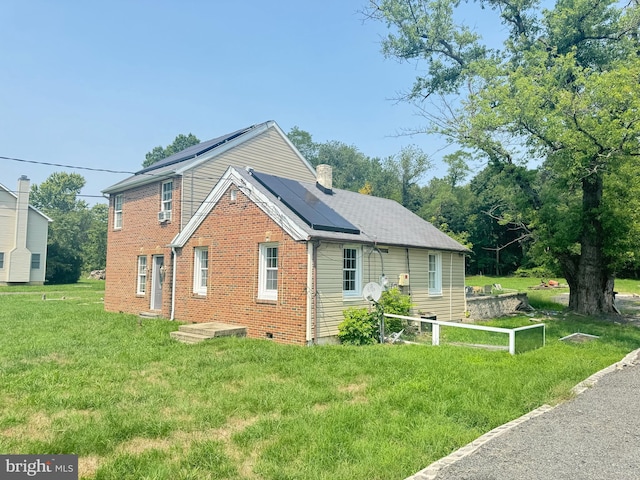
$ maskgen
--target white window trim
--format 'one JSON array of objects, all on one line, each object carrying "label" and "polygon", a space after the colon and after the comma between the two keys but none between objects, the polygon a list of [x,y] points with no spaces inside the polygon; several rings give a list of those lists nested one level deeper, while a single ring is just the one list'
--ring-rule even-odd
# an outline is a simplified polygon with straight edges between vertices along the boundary
[{"label": "white window trim", "polygon": [[[355,245],[344,245],[341,251],[342,273],[341,279],[342,285],[342,291],[344,299],[360,299],[362,287],[362,247]],[[351,250],[355,250],[356,254],[355,283],[355,290],[344,290],[344,274],[345,270],[344,265],[344,251],[348,249]]]},{"label": "white window trim", "polygon": [[[259,262],[258,285],[258,299],[265,300],[277,301],[278,295],[278,289],[267,289],[267,271],[276,271],[276,277],[279,281],[278,275],[279,271],[279,243],[263,243],[259,245]],[[274,248],[278,249],[276,258],[277,264],[275,268],[267,266],[267,252],[269,248]]]},{"label": "white window trim", "polygon": [[[122,229],[122,214],[123,198],[123,194],[117,194],[114,198],[114,229]],[[119,210],[118,208],[118,199],[120,200]]]},{"label": "white window trim", "polygon": [[[199,295],[207,295],[208,277],[208,266],[209,260],[208,255],[209,251],[208,247],[196,247],[194,250],[194,270],[193,293]],[[206,265],[203,267],[203,253],[207,253]],[[201,285],[204,273],[205,285]]]},{"label": "white window trim", "polygon": [[[169,180],[162,183],[161,190],[161,211],[167,211],[172,212],[173,192],[173,180]],[[171,186],[165,191],[165,185]],[[167,193],[167,197],[165,199],[165,192]],[[166,208],[168,204],[170,208]]]},{"label": "white window trim", "polygon": [[147,256],[137,256],[137,265],[136,288],[136,294],[141,295],[146,295],[147,272],[148,274],[147,265]]},{"label": "white window trim", "polygon": [[[430,296],[442,296],[442,255],[439,253],[429,253],[428,258],[428,290]],[[431,281],[431,260],[432,256],[435,260],[435,269],[433,272],[435,275],[435,285],[432,286]]]}]

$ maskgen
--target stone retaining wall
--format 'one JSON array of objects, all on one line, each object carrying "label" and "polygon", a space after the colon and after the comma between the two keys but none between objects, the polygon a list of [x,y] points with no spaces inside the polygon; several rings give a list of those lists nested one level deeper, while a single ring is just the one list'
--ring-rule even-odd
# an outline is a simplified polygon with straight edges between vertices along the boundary
[{"label": "stone retaining wall", "polygon": [[479,320],[499,317],[516,312],[519,305],[522,304],[528,305],[528,299],[526,293],[505,293],[505,294],[486,296],[468,296],[466,300],[467,302],[467,310],[469,314],[468,320]]}]

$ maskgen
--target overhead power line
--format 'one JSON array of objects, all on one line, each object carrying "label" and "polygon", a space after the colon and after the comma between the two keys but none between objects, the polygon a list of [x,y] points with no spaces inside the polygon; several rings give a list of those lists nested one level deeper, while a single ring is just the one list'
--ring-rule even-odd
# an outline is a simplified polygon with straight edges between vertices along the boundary
[{"label": "overhead power line", "polygon": [[32,160],[21,159],[10,157],[0,156],[0,159],[25,163],[36,164],[41,165],[61,167],[65,168],[85,170],[91,171],[111,173],[118,174],[135,174],[135,172],[127,171],[122,171],[89,167],[69,165],[47,162],[38,161]]}]

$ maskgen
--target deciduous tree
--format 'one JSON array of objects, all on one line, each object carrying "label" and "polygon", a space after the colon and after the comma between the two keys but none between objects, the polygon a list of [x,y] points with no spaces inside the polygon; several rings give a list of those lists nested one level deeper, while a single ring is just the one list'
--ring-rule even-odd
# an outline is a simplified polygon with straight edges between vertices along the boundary
[{"label": "deciduous tree", "polygon": [[[638,2],[619,3],[614,0],[559,0],[553,9],[543,9],[537,0],[479,0],[472,2],[453,0],[371,0],[367,14],[386,22],[392,33],[383,41],[383,51],[389,56],[426,63],[426,74],[418,79],[404,98],[416,103],[430,123],[429,129],[483,155],[490,164],[511,176],[529,205],[527,220],[545,250],[558,261],[571,289],[569,306],[583,314],[612,313],[614,276],[628,255],[640,224],[637,213],[621,207],[639,196],[638,184],[628,183],[626,190],[619,188],[628,172],[637,172],[640,131],[640,73],[639,42],[640,7]],[[484,42],[479,34],[458,21],[470,3],[484,8],[483,12],[495,15],[492,32],[503,28],[507,35],[499,49]],[[533,160],[541,162],[536,183],[516,165]],[[423,100],[435,98],[431,108]]]},{"label": "deciduous tree", "polygon": [[91,225],[91,216],[86,202],[76,199],[85,183],[84,177],[76,173],[55,172],[39,185],[32,185],[30,197],[30,203],[51,217],[53,221],[49,226],[46,279],[46,283],[76,283],[82,273],[83,251],[88,240],[87,233]]},{"label": "deciduous tree", "polygon": [[161,160],[185,149],[191,146],[199,144],[200,140],[193,134],[189,133],[188,135],[181,134],[177,135],[173,142],[165,148],[161,146],[157,146],[145,155],[145,160],[143,163],[143,167],[148,167]]}]

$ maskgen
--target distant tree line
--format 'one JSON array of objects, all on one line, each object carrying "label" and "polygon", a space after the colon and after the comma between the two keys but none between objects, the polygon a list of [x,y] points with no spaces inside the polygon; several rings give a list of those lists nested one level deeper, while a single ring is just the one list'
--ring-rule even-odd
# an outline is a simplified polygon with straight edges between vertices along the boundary
[{"label": "distant tree line", "polygon": [[[385,158],[368,157],[355,146],[336,141],[314,142],[311,134],[295,126],[287,135],[313,166],[323,163],[333,165],[333,183],[334,187],[395,200],[472,250],[467,266],[467,274],[508,275],[514,274],[543,277],[563,275],[558,259],[541,239],[530,217],[532,195],[544,195],[546,184],[544,167],[530,168],[520,165],[508,165],[485,161],[481,169],[476,166],[480,162],[467,152],[460,151],[444,156],[441,161],[446,165],[446,174],[441,178],[434,177],[427,181],[426,175],[434,164],[418,147],[408,146],[396,155]],[[625,262],[621,262],[617,272],[619,276],[637,278],[640,273],[640,259],[630,251]],[[565,218],[568,224],[573,218]]]},{"label": "distant tree line", "polygon": [[[46,275],[45,281],[51,284],[76,283],[83,273],[105,269],[106,265],[108,210],[108,206],[104,204],[97,204],[90,206],[84,201],[77,198],[86,182],[82,175],[74,173],[55,172],[39,185],[31,185],[30,203],[48,216],[53,220],[49,227]],[[166,147],[157,146],[145,155],[144,168],[165,158],[200,142],[198,138],[191,134],[186,135],[180,134]]]},{"label": "distant tree line", "polygon": [[[383,158],[367,156],[355,146],[335,140],[316,143],[310,133],[295,126],[286,135],[312,165],[327,164],[333,166],[333,187],[395,200],[472,250],[467,260],[467,274],[505,275],[518,274],[541,277],[562,275],[562,269],[558,258],[550,247],[549,239],[531,214],[536,198],[550,196],[546,201],[547,209],[558,206],[555,216],[569,228],[576,218],[562,207],[562,200],[555,197],[571,192],[555,192],[548,188],[548,170],[542,165],[533,169],[522,165],[487,161],[478,169],[479,160],[463,150],[442,157],[447,173],[441,178],[433,177],[427,181],[427,175],[434,165],[432,160],[418,147],[411,145],[402,148],[398,154]],[[31,203],[55,220],[50,226],[46,281],[50,283],[77,282],[82,272],[105,268],[108,206],[100,203],[89,208],[86,202],[76,199],[86,181],[80,174],[54,173],[42,184],[32,186]],[[157,147],[147,154],[144,167],[199,142],[196,136],[177,135],[173,143],[164,148]],[[633,248],[628,248],[628,254],[616,266],[616,274],[621,277],[640,278],[640,259]],[[629,176],[627,181],[615,184],[618,195],[633,190],[637,182],[637,176]],[[637,228],[626,233],[633,235]]]},{"label": "distant tree line", "polygon": [[[388,30],[381,43],[384,56],[413,63],[421,73],[400,98],[412,104],[425,120],[423,130],[436,134],[472,153],[487,166],[470,180],[468,188],[474,206],[467,212],[475,218],[465,227],[474,242],[475,269],[491,264],[485,254],[493,254],[496,271],[507,272],[519,265],[532,266],[542,264],[559,269],[570,287],[569,308],[581,314],[614,314],[615,276],[637,274],[640,239],[640,185],[637,166],[640,153],[640,97],[637,92],[640,75],[640,2],[608,0],[559,0],[551,5],[535,0],[435,0],[369,0],[364,16],[381,22]],[[486,38],[473,25],[482,23],[491,36]]]},{"label": "distant tree line", "polygon": [[84,201],[76,199],[85,183],[84,177],[75,173],[55,172],[39,185],[31,185],[30,203],[48,216],[53,220],[49,227],[47,260],[45,282],[58,284],[77,282],[83,271],[105,269],[108,210],[108,206],[104,204],[97,204],[91,207]]}]

